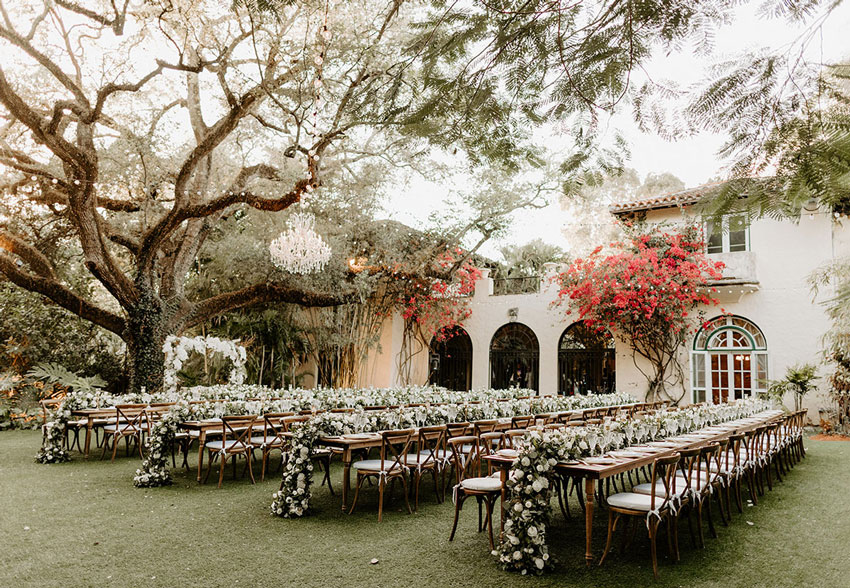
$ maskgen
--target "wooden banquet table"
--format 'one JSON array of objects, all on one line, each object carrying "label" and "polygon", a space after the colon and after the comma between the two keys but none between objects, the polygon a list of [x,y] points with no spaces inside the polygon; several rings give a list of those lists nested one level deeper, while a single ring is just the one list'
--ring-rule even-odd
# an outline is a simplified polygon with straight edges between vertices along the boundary
[{"label": "wooden banquet table", "polygon": [[[596,487],[597,482],[631,470],[650,465],[658,458],[668,456],[682,449],[697,448],[728,437],[732,434],[750,431],[770,422],[783,415],[781,410],[769,410],[744,419],[714,425],[711,429],[726,429],[713,434],[689,441],[676,442],[676,447],[663,448],[657,447],[658,451],[634,458],[616,458],[615,464],[600,464],[586,463],[581,460],[559,463],[554,467],[562,474],[572,477],[583,478],[585,482],[585,500],[586,564],[590,566],[594,558],[592,550],[592,528]],[[502,485],[501,508],[501,522],[503,530],[506,513],[506,483],[514,458],[497,454],[483,456],[492,465],[500,470]],[[691,435],[700,431],[691,431]]]},{"label": "wooden banquet table", "polygon": [[[221,435],[223,430],[222,420],[219,418],[189,421],[180,422],[178,426],[191,434],[193,432],[197,433],[198,441],[198,468],[197,481],[201,483],[201,476],[203,465],[203,455],[207,437]],[[261,417],[254,421],[252,427],[252,434],[256,431],[261,433],[267,425],[265,419]],[[230,428],[235,431],[243,430],[248,427],[235,425]]]},{"label": "wooden banquet table", "polygon": [[[342,503],[341,507],[342,511],[347,512],[348,502],[348,496],[350,489],[350,473],[354,452],[358,450],[380,448],[382,441],[381,433],[370,433],[352,434],[340,436],[321,437],[319,441],[320,445],[341,450],[343,469]],[[510,430],[512,418],[498,418],[497,431]],[[551,414],[564,415],[574,415],[582,413],[585,409],[570,410]],[[475,420],[469,423],[474,424]]]}]

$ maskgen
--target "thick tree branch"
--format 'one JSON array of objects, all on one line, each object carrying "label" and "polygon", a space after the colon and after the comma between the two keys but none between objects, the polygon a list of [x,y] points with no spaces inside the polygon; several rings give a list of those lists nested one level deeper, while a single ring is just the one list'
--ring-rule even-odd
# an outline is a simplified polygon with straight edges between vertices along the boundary
[{"label": "thick tree branch", "polygon": [[28,273],[20,269],[13,258],[7,253],[0,252],[0,273],[4,274],[8,279],[20,287],[44,295],[58,305],[75,314],[100,326],[122,337],[124,336],[125,321],[122,317],[99,307],[87,301],[54,279]]},{"label": "thick tree branch", "polygon": [[54,268],[48,259],[39,251],[34,247],[19,237],[4,230],[0,230],[0,250],[5,250],[25,261],[36,273],[46,278],[53,279],[57,279]]},{"label": "thick tree branch", "polygon": [[291,303],[309,307],[328,307],[353,303],[360,300],[359,294],[355,292],[349,292],[333,295],[324,293],[301,290],[284,284],[276,283],[260,283],[235,291],[212,297],[196,304],[182,323],[182,328],[190,327],[223,313],[245,307],[264,303],[277,302]]}]

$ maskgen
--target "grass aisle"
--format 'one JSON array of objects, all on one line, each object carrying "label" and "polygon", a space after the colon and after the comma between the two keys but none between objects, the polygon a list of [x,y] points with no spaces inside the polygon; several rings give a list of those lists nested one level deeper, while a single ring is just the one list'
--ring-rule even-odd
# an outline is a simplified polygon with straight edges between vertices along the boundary
[{"label": "grass aisle", "polygon": [[[718,524],[719,539],[708,538],[705,551],[692,548],[685,523],[680,530],[682,561],[675,566],[666,559],[666,539],[660,537],[660,582],[653,582],[645,533],[639,535],[626,557],[614,552],[603,567],[583,568],[583,524],[578,518],[566,522],[557,513],[550,534],[552,553],[561,560],[555,573],[532,579],[502,572],[487,551],[486,536],[475,534],[476,514],[473,502],[462,512],[456,541],[448,543],[452,511],[450,502],[437,505],[430,482],[423,482],[421,509],[414,517],[400,511],[404,501],[397,495],[379,526],[376,513],[377,491],[366,487],[354,516],[341,514],[338,500],[322,488],[315,489],[313,517],[292,521],[275,518],[267,514],[276,476],[252,487],[245,479],[231,480],[229,469],[222,489],[195,483],[194,472],[177,472],[173,487],[143,490],[131,486],[138,459],[118,458],[115,464],[94,460],[47,466],[33,463],[41,433],[15,431],[0,433],[0,531],[4,540],[0,556],[0,586],[286,586],[336,588],[523,586],[626,586],[749,587],[846,586],[850,577],[850,495],[841,489],[850,487],[850,443],[808,441],[809,455],[756,506],[734,514],[730,528]],[[594,543],[601,554],[607,513],[598,512]],[[332,476],[338,490],[342,478],[338,465]]]}]

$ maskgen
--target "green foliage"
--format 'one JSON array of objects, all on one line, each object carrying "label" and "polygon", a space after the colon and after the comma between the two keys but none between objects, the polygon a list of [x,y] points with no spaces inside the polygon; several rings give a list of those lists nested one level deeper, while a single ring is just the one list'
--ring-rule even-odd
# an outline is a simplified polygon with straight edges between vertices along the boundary
[{"label": "green foliage", "polygon": [[540,238],[534,239],[523,245],[506,245],[499,250],[505,260],[497,266],[491,276],[495,278],[517,278],[542,276],[545,263],[566,263],[567,255],[560,247],[546,243]]},{"label": "green foliage", "polygon": [[83,376],[73,372],[58,364],[45,363],[34,366],[26,375],[30,379],[70,389],[76,392],[95,392],[105,388],[106,382],[99,376]]},{"label": "green foliage", "polygon": [[48,363],[64,366],[70,370],[88,376],[97,375],[104,379],[112,389],[120,388],[122,368],[121,343],[118,338],[94,325],[58,307],[44,303],[43,299],[36,294],[25,291],[3,280],[0,284],[0,370],[9,370],[21,376],[34,365]]},{"label": "green foliage", "polygon": [[767,391],[768,396],[780,402],[786,393],[793,393],[795,402],[795,410],[800,410],[802,399],[809,391],[815,387],[814,382],[819,378],[816,374],[817,366],[810,364],[802,364],[788,367],[784,379],[771,381]]}]

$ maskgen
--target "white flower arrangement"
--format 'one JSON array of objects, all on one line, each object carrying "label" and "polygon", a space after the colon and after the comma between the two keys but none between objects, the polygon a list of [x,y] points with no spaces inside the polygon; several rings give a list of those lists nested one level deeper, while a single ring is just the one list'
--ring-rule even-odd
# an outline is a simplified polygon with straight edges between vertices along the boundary
[{"label": "white flower arrangement", "polygon": [[229,384],[238,385],[243,384],[247,373],[245,367],[247,356],[245,347],[239,344],[239,340],[228,340],[210,336],[182,337],[171,335],[166,338],[162,349],[165,354],[164,387],[166,391],[176,391],[178,383],[177,375],[191,352],[203,353],[210,351],[220,354],[230,360],[232,365],[229,377]]}]

